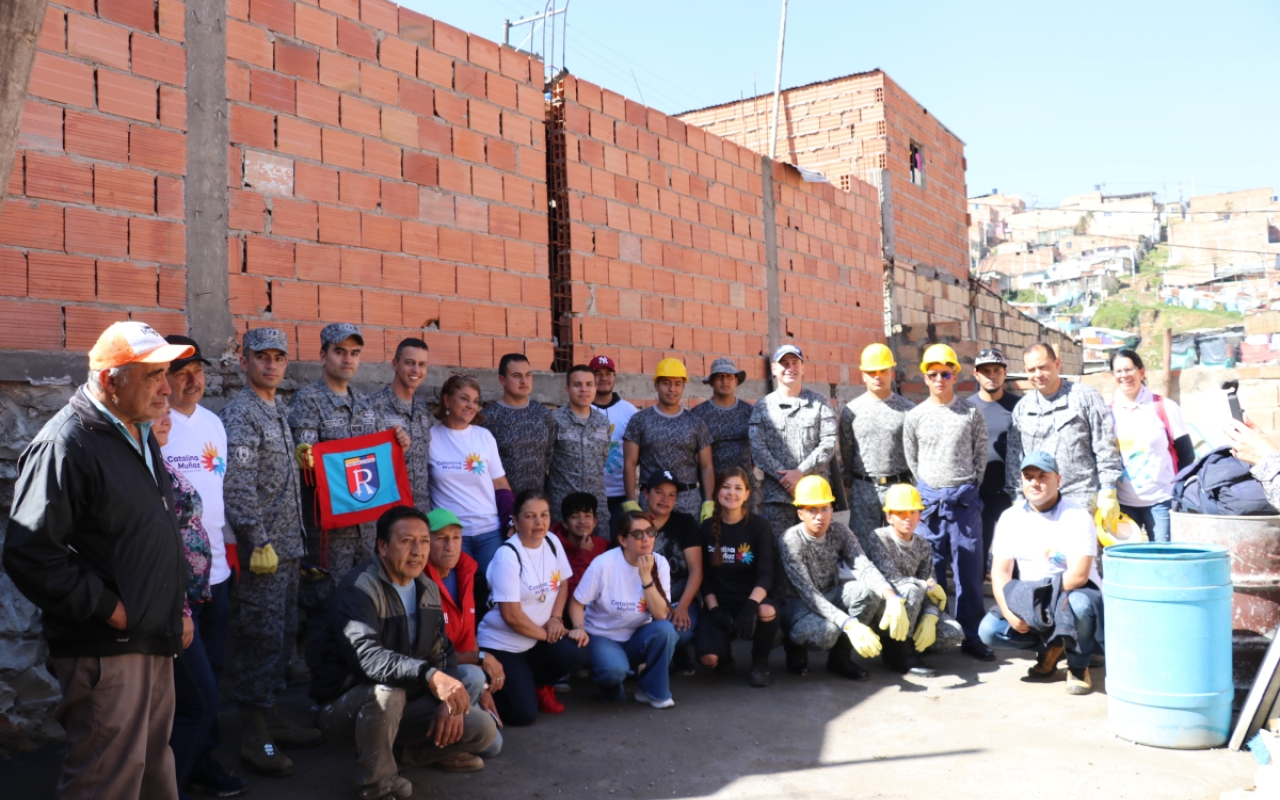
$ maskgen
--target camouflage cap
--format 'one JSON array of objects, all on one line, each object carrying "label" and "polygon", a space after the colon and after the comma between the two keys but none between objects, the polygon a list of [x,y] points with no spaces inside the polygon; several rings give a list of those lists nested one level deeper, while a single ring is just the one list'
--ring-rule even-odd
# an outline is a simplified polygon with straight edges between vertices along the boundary
[{"label": "camouflage cap", "polygon": [[323,328],[320,336],[322,345],[327,344],[338,344],[347,339],[354,337],[362,347],[364,342],[360,328],[353,324],[347,323],[330,323]]},{"label": "camouflage cap", "polygon": [[280,329],[261,327],[248,330],[244,335],[242,341],[242,350],[258,352],[273,349],[278,350],[288,356],[289,351],[287,335]]}]

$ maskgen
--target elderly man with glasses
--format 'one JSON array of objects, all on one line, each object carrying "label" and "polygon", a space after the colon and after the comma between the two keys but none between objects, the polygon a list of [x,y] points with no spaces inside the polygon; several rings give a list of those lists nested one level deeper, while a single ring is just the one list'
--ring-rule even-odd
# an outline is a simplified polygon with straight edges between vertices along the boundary
[{"label": "elderly man with glasses", "polygon": [[960,368],[956,354],[948,345],[934,344],[925,351],[921,366],[930,390],[930,397],[907,414],[903,432],[904,453],[925,505],[919,533],[933,545],[935,574],[942,584],[949,564],[954,582],[956,618],[965,633],[961,650],[979,660],[994,661],[994,653],[979,639],[978,628],[984,612],[983,593],[982,501],[978,495],[988,456],[988,432],[982,413],[965,399],[954,394]]}]

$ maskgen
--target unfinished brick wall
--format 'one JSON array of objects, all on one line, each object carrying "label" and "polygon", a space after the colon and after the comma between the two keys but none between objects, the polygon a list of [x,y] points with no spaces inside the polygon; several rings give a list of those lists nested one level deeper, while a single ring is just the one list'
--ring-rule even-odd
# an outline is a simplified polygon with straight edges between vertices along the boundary
[{"label": "unfinished brick wall", "polygon": [[[553,161],[563,158],[566,235],[551,257],[563,259],[565,304],[560,336],[574,363],[602,353],[615,358],[623,372],[651,373],[659,360],[670,355],[683,359],[693,375],[703,376],[716,356],[734,356],[750,378],[765,378],[768,323],[762,158],[752,151],[587,82],[569,76],[558,87],[550,113],[553,130],[563,129],[563,154],[557,141],[551,144]],[[842,192],[829,185],[805,184],[794,169],[775,164],[774,180],[783,338],[807,348],[810,381],[846,383],[848,358],[863,344],[881,335],[883,311],[873,188],[860,186],[858,195]]]},{"label": "unfinished brick wall", "polygon": [[177,0],[98,0],[96,7],[92,0],[56,0],[48,5],[24,112],[12,176],[0,223],[0,349],[88,351],[102,329],[116,319],[139,318],[167,332],[185,332],[186,297],[184,179],[187,164],[184,35],[184,5]]},{"label": "unfinished brick wall", "polygon": [[527,56],[382,0],[327,0],[320,4],[282,0],[229,0],[227,93],[230,104],[230,272],[232,307],[238,328],[270,324],[287,329],[303,361],[319,358],[319,331],[326,322],[347,321],[363,325],[368,359],[381,361],[404,336],[423,336],[437,365],[490,369],[505,352],[525,352],[537,368],[549,369],[552,358],[548,272],[542,65]]}]

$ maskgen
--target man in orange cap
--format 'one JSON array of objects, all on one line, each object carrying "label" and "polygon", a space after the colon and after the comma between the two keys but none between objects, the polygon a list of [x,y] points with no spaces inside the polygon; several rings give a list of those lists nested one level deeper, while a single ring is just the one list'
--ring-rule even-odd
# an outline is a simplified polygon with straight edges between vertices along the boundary
[{"label": "man in orange cap", "polygon": [[151,433],[151,423],[165,412],[170,388],[165,376],[171,361],[192,355],[192,346],[170,344],[147,324],[135,321],[114,323],[102,334],[89,355],[88,381],[43,428],[21,455],[3,559],[5,570],[25,596],[43,611],[43,627],[64,699],[56,712],[69,744],[57,789],[59,798],[104,797],[178,798],[175,764],[169,742],[175,704],[172,661],[191,640],[194,628],[183,610],[188,568],[174,505],[172,484],[165,475],[160,446]]}]

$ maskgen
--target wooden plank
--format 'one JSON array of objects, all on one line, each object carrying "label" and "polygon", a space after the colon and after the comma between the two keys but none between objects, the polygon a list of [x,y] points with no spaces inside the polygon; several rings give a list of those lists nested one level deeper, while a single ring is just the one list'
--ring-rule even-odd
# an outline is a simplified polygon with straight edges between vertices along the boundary
[{"label": "wooden plank", "polygon": [[1280,644],[1280,635],[1271,641],[1261,667],[1240,714],[1229,744],[1230,749],[1238,750],[1264,725],[1280,691]]}]

